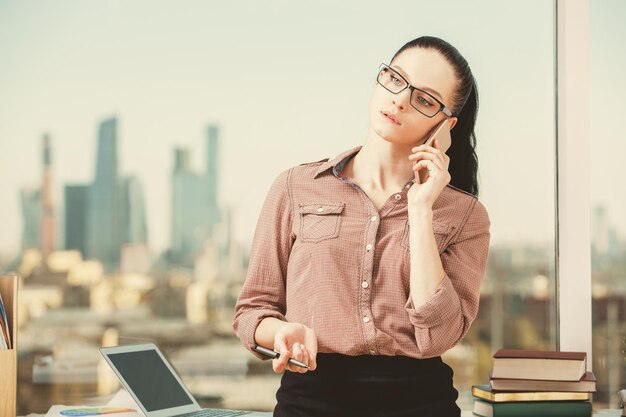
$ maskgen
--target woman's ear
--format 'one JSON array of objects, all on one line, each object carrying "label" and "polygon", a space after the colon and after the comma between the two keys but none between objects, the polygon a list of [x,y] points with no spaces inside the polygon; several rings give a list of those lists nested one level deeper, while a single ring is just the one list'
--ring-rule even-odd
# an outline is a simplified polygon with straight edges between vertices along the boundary
[{"label": "woman's ear", "polygon": [[457,117],[450,117],[448,120],[450,125],[450,129],[452,129],[455,125],[457,123],[458,119]]}]

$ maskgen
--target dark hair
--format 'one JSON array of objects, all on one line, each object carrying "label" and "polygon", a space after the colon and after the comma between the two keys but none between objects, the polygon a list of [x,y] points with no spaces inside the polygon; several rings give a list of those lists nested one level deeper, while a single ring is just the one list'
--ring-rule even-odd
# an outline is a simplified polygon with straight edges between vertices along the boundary
[{"label": "dark hair", "polygon": [[456,124],[451,131],[452,143],[446,154],[450,157],[449,172],[451,176],[450,185],[472,194],[478,198],[478,184],[477,180],[478,160],[475,150],[476,138],[474,131],[478,108],[477,86],[468,63],[458,50],[447,42],[439,38],[430,36],[422,36],[407,43],[398,50],[392,58],[391,63],[401,53],[407,49],[416,48],[435,49],[448,61],[453,68],[457,79],[457,84],[450,110],[458,119]]}]

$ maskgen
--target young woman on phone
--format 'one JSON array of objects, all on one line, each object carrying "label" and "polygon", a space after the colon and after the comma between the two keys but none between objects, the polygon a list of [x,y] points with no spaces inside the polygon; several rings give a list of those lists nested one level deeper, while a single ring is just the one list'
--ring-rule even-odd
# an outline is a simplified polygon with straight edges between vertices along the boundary
[{"label": "young woman on phone", "polygon": [[[479,202],[474,129],[478,106],[476,85],[468,63],[452,45],[438,38],[426,36],[407,42],[388,63],[373,70],[374,86],[369,108],[370,125],[363,144],[343,152],[333,158],[294,166],[282,171],[274,181],[264,203],[253,238],[248,273],[236,305],[233,326],[244,346],[260,359],[268,359],[254,350],[257,344],[281,353],[273,362],[274,372],[283,372],[274,417],[317,416],[406,416],[435,417],[460,416],[451,368],[441,360],[441,355],[459,342],[468,331],[478,312],[480,286],[485,272],[490,236],[490,219],[484,206]],[[443,153],[440,141],[424,144],[432,132],[446,119],[451,129],[451,147]],[[308,369],[286,362],[291,358],[308,365]]]}]

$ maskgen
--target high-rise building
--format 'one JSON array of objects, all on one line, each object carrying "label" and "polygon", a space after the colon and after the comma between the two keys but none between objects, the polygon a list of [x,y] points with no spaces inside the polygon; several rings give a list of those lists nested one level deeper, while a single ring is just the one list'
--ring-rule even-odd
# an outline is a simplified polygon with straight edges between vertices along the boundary
[{"label": "high-rise building", "polygon": [[218,181],[219,165],[218,140],[219,128],[215,125],[210,124],[207,129],[207,144],[206,177],[208,205],[210,214],[209,225],[209,229],[212,233],[213,226],[219,222],[220,220],[218,205]]},{"label": "high-rise building", "polygon": [[134,176],[129,176],[124,178],[120,182],[120,189],[119,193],[120,199],[120,217],[123,234],[121,243],[147,243],[148,236],[147,229],[144,199],[143,189],[140,180]]},{"label": "high-rise building", "polygon": [[101,261],[107,269],[115,268],[119,264],[122,236],[119,212],[120,203],[119,199],[117,145],[117,118],[109,118],[101,123],[99,130],[96,163],[96,171],[94,179],[89,191],[87,218],[87,256]]},{"label": "high-rise building", "polygon": [[20,197],[23,221],[22,238],[22,249],[39,249],[44,257],[48,256],[55,248],[56,230],[56,225],[53,200],[52,195],[52,157],[50,135],[44,134],[42,140],[42,182],[40,188],[23,188],[20,192]]},{"label": "high-rise building", "polygon": [[40,249],[40,228],[41,208],[40,193],[38,189],[32,188],[24,188],[20,190],[20,198],[23,222],[22,233],[22,250],[31,249]]},{"label": "high-rise building", "polygon": [[56,231],[56,225],[52,191],[53,187],[52,180],[52,156],[50,136],[46,133],[43,137],[43,156],[42,160],[43,170],[43,174],[41,190],[41,207],[40,230],[40,240],[42,256],[46,257],[55,249]]},{"label": "high-rise building", "polygon": [[189,162],[189,151],[185,149],[175,149],[175,164],[172,176],[172,211],[171,234],[171,250],[179,257],[196,253],[202,248],[204,242],[210,235],[207,227],[208,221],[208,209],[205,177],[192,171]]},{"label": "high-rise building", "polygon": [[[206,169],[208,196],[209,207],[215,210],[217,207],[217,191],[219,167],[218,148],[218,135],[219,131],[217,126],[213,125],[209,125],[207,129],[207,154]],[[213,219],[211,220],[215,221],[218,219]]]},{"label": "high-rise building", "polygon": [[183,189],[184,180],[185,175],[192,172],[190,164],[190,154],[187,149],[177,148],[174,151],[174,167],[172,171],[171,194],[171,211],[170,234],[170,248],[174,253],[179,254],[188,249],[185,240],[185,203]]},{"label": "high-rise building", "polygon": [[171,249],[176,259],[185,259],[189,261],[202,250],[207,241],[213,238],[215,225],[221,221],[218,199],[219,168],[218,139],[219,128],[214,125],[209,125],[207,129],[206,146],[206,168],[199,173],[193,170],[190,163],[190,152],[186,149],[175,149],[175,162],[172,174],[172,211],[171,234]]},{"label": "high-rise building", "polygon": [[87,213],[89,193],[90,186],[85,184],[65,185],[64,207],[65,209],[65,219],[64,223],[65,231],[65,249],[70,250],[79,250],[81,254],[85,258],[87,251]]}]

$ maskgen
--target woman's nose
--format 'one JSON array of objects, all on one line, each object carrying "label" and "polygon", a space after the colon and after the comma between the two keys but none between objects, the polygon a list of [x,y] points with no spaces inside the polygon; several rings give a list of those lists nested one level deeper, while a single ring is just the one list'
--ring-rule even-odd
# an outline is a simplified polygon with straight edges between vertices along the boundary
[{"label": "woman's nose", "polygon": [[411,92],[409,89],[407,89],[395,95],[392,101],[394,105],[395,105],[401,110],[405,110],[409,104]]}]

